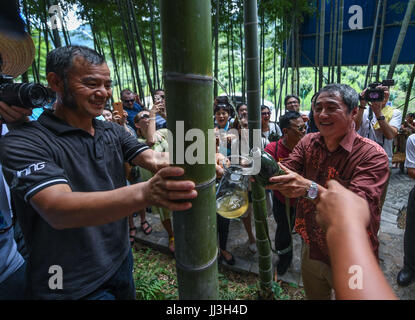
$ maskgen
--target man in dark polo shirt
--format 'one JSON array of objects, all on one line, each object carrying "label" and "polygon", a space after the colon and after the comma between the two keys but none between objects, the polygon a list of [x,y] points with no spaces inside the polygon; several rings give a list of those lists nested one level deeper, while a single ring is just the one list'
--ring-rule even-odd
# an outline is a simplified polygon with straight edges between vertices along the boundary
[{"label": "man in dark polo shirt", "polygon": [[[296,146],[290,156],[282,161],[282,167],[288,174],[270,178],[270,183],[277,183],[268,187],[279,191],[285,196],[291,198],[299,198],[296,210],[296,221],[295,228],[304,240],[302,262],[302,277],[307,299],[330,299],[333,284],[325,233],[318,225],[315,219],[319,193],[327,186],[327,182],[331,179],[335,179],[345,187],[366,200],[369,205],[371,216],[367,232],[374,253],[377,257],[379,242],[377,237],[380,221],[380,198],[388,178],[388,159],[384,150],[377,144],[371,140],[361,137],[355,132],[353,119],[357,112],[358,101],[358,95],[355,90],[346,85],[338,84],[331,84],[321,89],[316,98],[313,109],[316,125],[320,132],[307,134]],[[344,266],[348,269],[352,266]]]},{"label": "man in dark polo shirt", "polygon": [[[167,167],[164,161],[155,161],[158,155],[144,144],[140,144],[120,126],[111,122],[97,121],[95,117],[101,114],[111,94],[110,71],[102,56],[89,48],[77,46],[68,46],[55,49],[48,54],[46,66],[48,84],[57,94],[56,111],[45,111],[37,121],[26,123],[12,131],[1,140],[0,159],[3,165],[3,171],[10,188],[17,215],[23,231],[29,252],[28,267],[28,297],[34,299],[134,299],[135,292],[132,274],[132,256],[128,238],[128,216],[137,211],[153,205],[165,207],[175,211],[186,210],[191,207],[191,202],[177,202],[173,200],[194,198],[197,194],[191,181],[173,181],[170,177],[183,175],[183,168]],[[147,182],[126,186],[124,167],[126,161],[158,173]]]}]

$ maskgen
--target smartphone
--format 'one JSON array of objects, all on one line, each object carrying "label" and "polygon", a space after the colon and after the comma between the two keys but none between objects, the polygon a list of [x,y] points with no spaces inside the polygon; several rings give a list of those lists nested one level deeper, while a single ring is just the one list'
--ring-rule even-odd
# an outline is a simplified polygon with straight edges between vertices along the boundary
[{"label": "smartphone", "polygon": [[113,111],[118,111],[118,114],[122,116],[123,114],[123,106],[122,102],[114,102],[113,105]]}]

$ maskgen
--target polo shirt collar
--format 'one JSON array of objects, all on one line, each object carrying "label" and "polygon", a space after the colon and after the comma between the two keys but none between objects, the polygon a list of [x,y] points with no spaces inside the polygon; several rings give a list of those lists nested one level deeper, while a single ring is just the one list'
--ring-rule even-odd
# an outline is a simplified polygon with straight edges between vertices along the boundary
[{"label": "polo shirt collar", "polygon": [[[86,132],[85,130],[78,128],[72,126],[63,120],[59,118],[54,115],[53,111],[49,110],[45,110],[37,121],[45,127],[59,135],[62,135],[69,132]],[[104,127],[101,121],[96,121],[96,119],[93,119],[93,125],[95,130],[99,130]]]}]

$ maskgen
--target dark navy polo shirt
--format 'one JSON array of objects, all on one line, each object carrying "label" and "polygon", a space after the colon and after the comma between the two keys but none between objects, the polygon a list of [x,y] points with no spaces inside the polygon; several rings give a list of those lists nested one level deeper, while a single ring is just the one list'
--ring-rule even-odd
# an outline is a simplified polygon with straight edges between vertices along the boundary
[{"label": "dark navy polo shirt", "polygon": [[[95,131],[94,137],[82,129],[73,127],[53,115],[52,111],[45,111],[36,122],[25,123],[1,139],[0,154],[4,175],[9,184],[17,216],[22,228],[29,249],[28,279],[33,299],[78,299],[94,291],[114,274],[129,253],[128,230],[128,219],[124,218],[115,222],[100,226],[55,230],[34,210],[30,203],[30,198],[41,190],[55,184],[68,184],[73,192],[88,192],[113,190],[126,185],[124,162],[129,162],[144,150],[148,149],[147,145],[138,143],[124,128],[115,123],[93,120]],[[51,289],[49,283],[54,269],[56,265],[62,269],[63,281],[63,289]]]}]

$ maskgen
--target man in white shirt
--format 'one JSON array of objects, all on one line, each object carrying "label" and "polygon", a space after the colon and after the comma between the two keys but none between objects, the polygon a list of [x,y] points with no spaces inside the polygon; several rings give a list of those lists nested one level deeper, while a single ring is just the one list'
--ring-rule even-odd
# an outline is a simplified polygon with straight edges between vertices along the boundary
[{"label": "man in white shirt", "polygon": [[[397,135],[401,125],[402,117],[401,111],[388,105],[388,101],[390,94],[388,86],[379,86],[376,88],[384,90],[384,100],[379,102],[372,102],[369,104],[370,108],[366,107],[367,103],[365,100],[361,100],[358,113],[355,120],[356,124],[356,130],[361,136],[366,137],[376,142],[382,146],[387,154],[389,159],[389,166],[392,167],[393,145],[393,140]],[[360,94],[363,99],[366,89]]]},{"label": "man in white shirt", "polygon": [[[402,286],[407,286],[415,281],[415,230],[414,232],[415,224],[415,186],[409,194],[408,201],[404,239],[404,255],[403,268],[398,274],[397,279],[397,283]],[[413,134],[407,139],[405,166],[408,171],[408,175],[415,180],[415,134]]]},{"label": "man in white shirt", "polygon": [[[360,103],[358,113],[355,119],[356,129],[357,133],[378,143],[384,149],[387,154],[389,162],[389,171],[392,166],[393,148],[393,141],[397,134],[401,125],[402,117],[401,111],[390,106],[388,102],[390,94],[389,87],[382,85],[375,87],[384,91],[384,100],[377,102],[369,102],[369,108],[367,106],[368,102],[364,100],[366,89],[360,94]],[[381,198],[381,207],[382,207],[386,196],[387,185]]]}]

